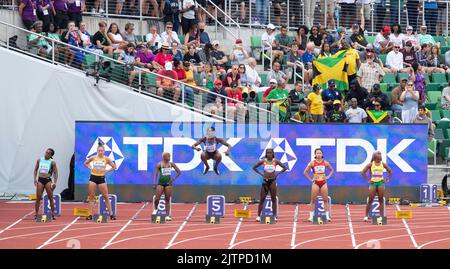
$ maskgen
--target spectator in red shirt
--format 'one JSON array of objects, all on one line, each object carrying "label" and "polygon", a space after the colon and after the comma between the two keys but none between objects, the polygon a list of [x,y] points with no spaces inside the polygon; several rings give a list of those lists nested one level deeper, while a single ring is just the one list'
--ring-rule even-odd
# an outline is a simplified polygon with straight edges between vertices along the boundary
[{"label": "spectator in red shirt", "polygon": [[227,73],[227,74],[223,82],[223,86],[224,86],[226,91],[231,90],[232,85],[233,83],[237,83],[237,86],[240,87],[241,85],[240,77],[238,69],[238,65],[233,65],[231,69],[231,72]]},{"label": "spectator in red shirt", "polygon": [[[181,91],[178,83],[176,82],[178,79],[177,73],[173,70],[172,71],[173,66],[171,62],[167,62],[164,66],[165,66],[165,70],[162,70],[158,72],[159,77],[158,75],[156,82],[157,90],[157,95],[163,97],[164,95],[168,95],[169,97],[173,97],[173,101],[177,102],[180,96]],[[165,77],[160,77],[163,76]]]},{"label": "spectator in red shirt", "polygon": [[169,52],[169,44],[166,42],[164,42],[160,50],[156,55],[155,60],[159,65],[164,66],[165,66],[166,63],[169,62],[173,63],[173,57]]},{"label": "spectator in red shirt", "polygon": [[243,103],[242,102],[243,98],[242,97],[242,92],[237,83],[235,82],[234,81],[228,91],[227,89],[227,94],[230,99],[227,100],[227,108],[228,118],[235,119],[237,115],[239,119],[240,118],[245,117],[245,107]]},{"label": "spectator in red shirt", "polygon": [[276,88],[277,88],[277,81],[276,79],[272,79],[269,81],[270,87],[266,89],[264,93],[262,98],[262,102],[265,103],[267,102],[266,98],[271,91]]}]

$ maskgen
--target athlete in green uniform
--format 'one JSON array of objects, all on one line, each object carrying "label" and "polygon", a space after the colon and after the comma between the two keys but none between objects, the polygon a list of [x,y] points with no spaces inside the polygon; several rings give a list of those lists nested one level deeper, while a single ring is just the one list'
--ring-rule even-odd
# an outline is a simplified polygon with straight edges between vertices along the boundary
[{"label": "athlete in green uniform", "polygon": [[[173,187],[172,185],[176,178],[180,176],[180,171],[178,167],[172,162],[170,162],[171,157],[170,153],[164,152],[162,156],[164,159],[157,164],[154,176],[154,186],[153,188],[157,190],[154,205],[154,209],[158,208],[159,202],[162,194],[164,193],[165,197],[166,207],[165,206],[166,212],[166,221],[171,221],[170,210],[170,199],[172,195]],[[176,172],[175,177],[171,178],[172,167]],[[158,184],[156,184],[156,180],[159,174]]]}]

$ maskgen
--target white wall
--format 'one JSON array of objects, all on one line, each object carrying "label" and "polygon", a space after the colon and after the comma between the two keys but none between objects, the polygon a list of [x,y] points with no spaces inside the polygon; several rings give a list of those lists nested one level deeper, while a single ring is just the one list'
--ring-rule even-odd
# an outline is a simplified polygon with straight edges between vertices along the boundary
[{"label": "white wall", "polygon": [[56,153],[54,158],[58,165],[60,177],[56,192],[60,192],[67,187],[70,160],[74,150],[74,135],[75,120],[119,121],[212,121],[212,119],[190,111],[132,91],[119,85],[102,81],[98,87],[93,86],[94,82],[93,78],[87,77],[81,72],[63,67],[50,64],[37,59],[0,48],[0,116],[0,192],[7,192],[23,194],[30,194],[35,191],[33,183],[33,170],[37,159],[43,156],[47,147],[54,148]]}]

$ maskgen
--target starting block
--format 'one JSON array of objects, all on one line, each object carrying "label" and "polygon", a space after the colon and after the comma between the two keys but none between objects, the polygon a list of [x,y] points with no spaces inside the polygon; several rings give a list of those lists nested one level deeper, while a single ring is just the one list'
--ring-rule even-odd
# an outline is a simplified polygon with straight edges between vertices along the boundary
[{"label": "starting block", "polygon": [[31,200],[36,200],[37,199],[37,195],[36,194],[32,194],[28,196],[28,199]]},{"label": "starting block", "polygon": [[99,223],[107,223],[107,219],[108,215],[101,215],[95,214],[93,217],[93,221]]},{"label": "starting block", "polygon": [[250,218],[251,216],[251,211],[249,210],[239,209],[235,209],[234,212],[234,217],[239,218]]},{"label": "starting block", "polygon": [[387,223],[387,218],[385,217],[373,217],[372,220],[372,224],[375,225],[386,225]]},{"label": "starting block", "polygon": [[313,224],[316,224],[321,225],[327,222],[319,216],[314,216],[313,219]]},{"label": "starting block", "polygon": [[408,210],[409,211],[403,210],[405,211],[396,211],[395,214],[395,218],[398,219],[412,219],[412,211]]},{"label": "starting block", "polygon": [[251,197],[239,197],[239,201],[242,203],[251,203],[253,200],[253,198]]},{"label": "starting block", "polygon": [[39,223],[44,223],[51,222],[52,220],[52,215],[50,214],[38,214],[36,217],[36,222]]},{"label": "starting block", "polygon": [[220,216],[216,216],[206,215],[206,223],[213,224],[220,224],[220,218],[221,220]]},{"label": "starting block", "polygon": [[161,224],[165,223],[165,216],[163,215],[157,214],[153,214],[151,219],[152,221],[152,223],[157,224]]},{"label": "starting block", "polygon": [[86,217],[90,215],[89,213],[89,209],[87,208],[74,208],[74,216]]},{"label": "starting block", "polygon": [[261,215],[260,219],[260,223],[263,224],[273,224],[277,223],[275,221],[275,217],[272,215]]},{"label": "starting block", "polygon": [[388,204],[393,205],[399,205],[401,203],[401,199],[399,198],[389,198],[388,200]]}]

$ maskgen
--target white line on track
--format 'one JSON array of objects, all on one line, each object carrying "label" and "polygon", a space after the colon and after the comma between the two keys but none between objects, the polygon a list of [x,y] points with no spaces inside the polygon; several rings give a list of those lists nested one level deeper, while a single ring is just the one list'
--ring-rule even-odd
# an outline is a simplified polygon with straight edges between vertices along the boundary
[{"label": "white line on track", "polygon": [[353,248],[357,247],[356,246],[356,243],[354,231],[352,222],[351,217],[350,208],[349,204],[346,204],[347,216],[348,223],[350,231],[350,232],[352,243]]},{"label": "white line on track", "polygon": [[[402,219],[404,225],[408,233],[413,244],[415,248],[418,248],[418,245],[408,225],[405,219]],[[396,205],[397,210],[400,211],[400,209],[399,205]]]},{"label": "white line on track", "polygon": [[75,218],[72,222],[67,225],[61,230],[49,239],[43,244],[38,247],[37,249],[41,249],[42,248],[48,244],[55,238],[60,235],[60,234],[66,230],[76,222],[80,217],[76,217],[78,218]]},{"label": "white line on track", "polygon": [[184,222],[182,223],[177,231],[172,238],[168,244],[165,249],[169,249],[172,245],[175,240],[180,232],[182,231],[184,227],[190,219],[195,211],[195,210],[198,205],[198,203],[195,203],[189,214],[186,218]]},{"label": "white line on track", "polygon": [[296,238],[297,226],[298,216],[299,208],[298,210],[298,205],[297,203],[295,210],[294,220],[292,233],[291,246],[292,248],[295,244]]},{"label": "white line on track", "polygon": [[27,217],[34,212],[34,210],[30,212],[25,215],[21,218],[19,219],[15,222],[2,230],[0,230],[0,234],[1,234],[6,231],[13,227],[17,224],[19,223]]},{"label": "white line on track", "polygon": [[101,249],[104,249],[108,247],[113,241],[114,240],[130,225],[137,217],[142,211],[143,210],[147,207],[148,203],[147,201],[135,214],[118,232],[103,246],[102,247]]},{"label": "white line on track", "polygon": [[[244,218],[240,218],[240,219],[236,227],[235,231],[231,240],[229,244],[229,248],[227,249],[232,249],[233,247],[238,233],[241,225],[242,225],[243,219]],[[248,206],[249,205],[245,205],[244,208],[244,210],[247,210]]]}]

